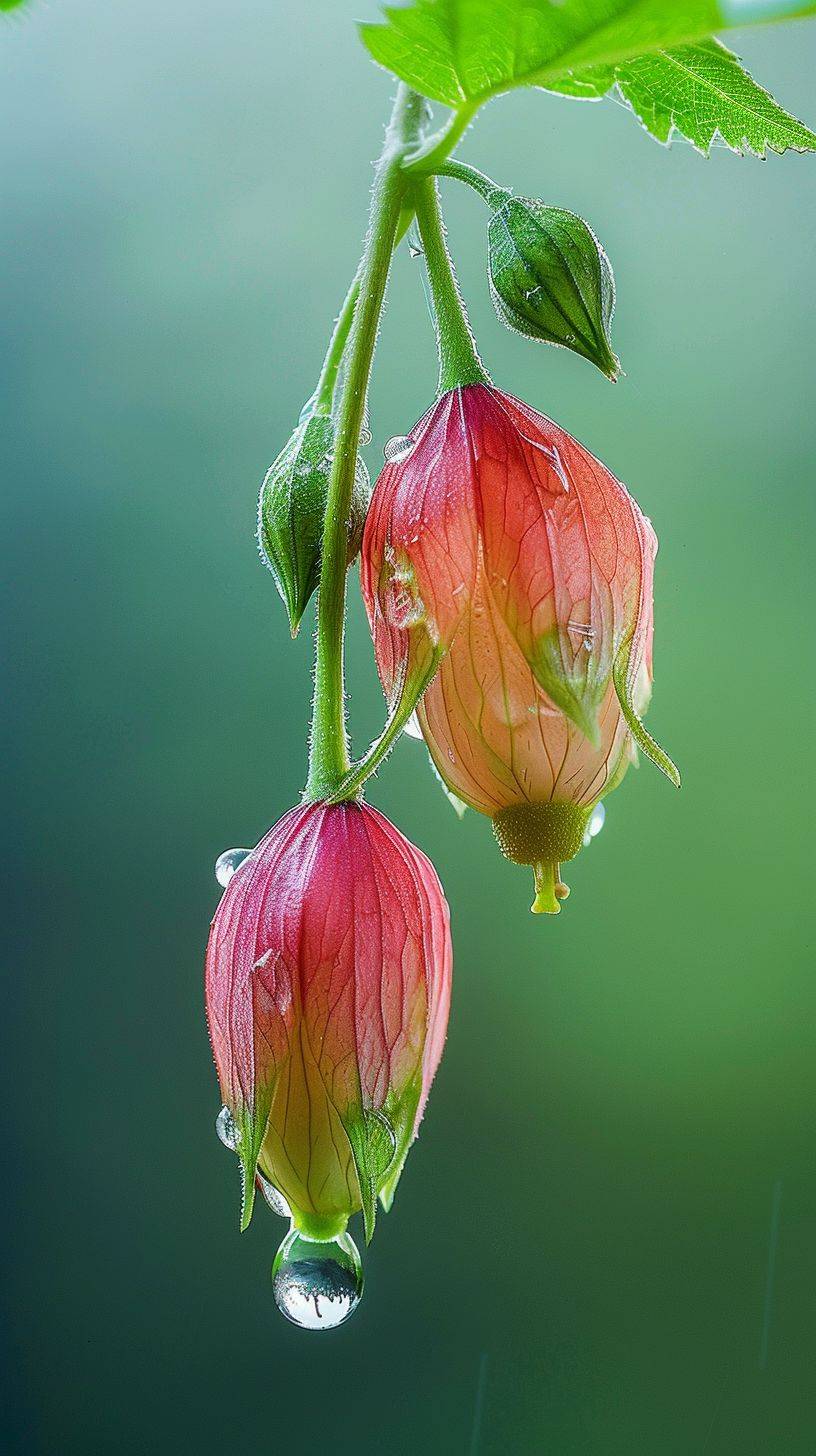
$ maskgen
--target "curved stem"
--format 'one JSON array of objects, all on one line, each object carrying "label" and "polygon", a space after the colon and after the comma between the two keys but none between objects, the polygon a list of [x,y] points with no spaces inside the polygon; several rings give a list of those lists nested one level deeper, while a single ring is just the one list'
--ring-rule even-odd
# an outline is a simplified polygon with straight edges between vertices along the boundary
[{"label": "curved stem", "polygon": [[502,188],[484,173],[472,166],[455,160],[449,160],[440,164],[436,170],[437,175],[451,177],[464,183],[474,190],[491,206],[496,205],[497,201],[508,196],[507,190]]},{"label": "curved stem", "polygon": [[392,713],[379,737],[373,741],[364,755],[352,765],[340,784],[336,793],[329,796],[330,803],[350,798],[358,794],[366,781],[379,767],[392,750],[439,666],[441,653],[435,652],[420,680],[413,685],[411,691],[403,693],[396,708]]},{"label": "curved stem", "polygon": [[322,548],[321,578],[318,597],[315,676],[308,779],[304,796],[309,801],[334,793],[350,767],[345,717],[343,661],[348,518],[369,377],[390,264],[408,181],[401,167],[406,151],[416,143],[424,101],[402,83],[398,91],[381,156],[376,168],[366,242],[360,268],[359,293],[350,326],[347,367],[338,409],[333,461],[329,480]]},{"label": "curved stem", "polygon": [[440,165],[454,149],[469,126],[478,108],[478,103],[468,103],[452,113],[444,127],[438,132],[429,138],[419,150],[405,159],[404,166],[406,171],[420,175],[428,175],[438,170]]},{"label": "curved stem", "polygon": [[418,224],[427,266],[436,318],[440,370],[439,391],[443,393],[457,387],[473,383],[490,383],[489,377],[481,364],[446,244],[436,182],[434,177],[420,180],[414,187],[414,197]]}]

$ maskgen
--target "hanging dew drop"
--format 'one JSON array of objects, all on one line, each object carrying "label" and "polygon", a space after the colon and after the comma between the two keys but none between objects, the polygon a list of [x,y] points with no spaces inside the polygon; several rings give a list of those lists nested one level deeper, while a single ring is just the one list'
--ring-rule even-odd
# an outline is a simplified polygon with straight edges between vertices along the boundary
[{"label": "hanging dew drop", "polygon": [[387,463],[397,463],[407,458],[413,448],[413,442],[409,436],[397,436],[391,438],[384,447],[384,457]]},{"label": "hanging dew drop", "polygon": [[235,873],[247,857],[251,854],[252,850],[241,848],[234,848],[223,852],[216,860],[214,869],[216,881],[224,888],[229,884]]},{"label": "hanging dew drop", "polygon": [[267,1204],[275,1214],[287,1219],[291,1219],[291,1211],[286,1200],[276,1187],[258,1170],[256,1177],[259,1187]]},{"label": "hanging dew drop", "polygon": [[605,805],[601,802],[596,805],[592,811],[583,838],[583,845],[586,846],[600,833],[604,826],[606,815]]},{"label": "hanging dew drop", "polygon": [[216,1119],[215,1126],[217,1135],[222,1144],[232,1151],[236,1151],[240,1140],[237,1125],[228,1107],[223,1106]]},{"label": "hanging dew drop", "polygon": [[350,1236],[345,1232],[332,1242],[318,1243],[305,1238],[293,1227],[279,1248],[272,1269],[274,1299],[282,1314],[294,1324],[304,1329],[325,1330],[335,1328],[344,1322],[359,1304],[363,1289],[363,1273],[359,1252]]}]

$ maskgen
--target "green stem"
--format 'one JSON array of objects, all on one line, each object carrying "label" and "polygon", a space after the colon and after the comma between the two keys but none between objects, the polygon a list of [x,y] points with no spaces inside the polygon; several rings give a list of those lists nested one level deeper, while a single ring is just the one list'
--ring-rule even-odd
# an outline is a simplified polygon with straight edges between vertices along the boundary
[{"label": "green stem", "polygon": [[477,192],[489,205],[494,206],[499,200],[508,196],[507,190],[502,188],[484,173],[478,169],[467,164],[453,160],[449,160],[440,164],[437,169],[437,175],[451,177],[464,183]]},{"label": "green stem", "polygon": [[340,366],[351,328],[356,304],[359,296],[362,267],[361,263],[350,286],[337,319],[324,361],[314,396],[314,412],[319,415],[327,416],[331,414],[334,392]]},{"label": "green stem", "polygon": [[416,143],[424,106],[423,100],[401,83],[374,179],[367,237],[359,274],[359,296],[353,310],[347,346],[348,362],[338,409],[333,461],[328,488],[322,548],[321,580],[318,597],[315,676],[308,779],[304,795],[307,802],[333,794],[350,768],[345,715],[343,662],[348,519],[369,378],[390,264],[408,183],[402,165],[405,155]]},{"label": "green stem", "polygon": [[341,782],[336,792],[330,796],[330,802],[337,802],[351,797],[359,793],[366,781],[378,768],[391,751],[397,741],[439,666],[441,654],[435,653],[422,679],[417,682],[413,691],[403,693],[395,710],[389,718],[382,733],[372,743],[364,755],[352,765],[348,773]]},{"label": "green stem", "polygon": [[475,383],[491,383],[480,362],[447,247],[439,203],[437,182],[433,177],[419,181],[414,187],[414,198],[418,224],[426,261],[435,311],[440,368],[439,392],[443,393],[459,386]]},{"label": "green stem", "polygon": [[[314,413],[323,417],[331,414],[337,379],[353,321],[354,312],[359,295],[362,270],[362,261],[349,288],[336,321],[312,401]],[[409,204],[403,207],[395,234],[394,247],[401,241],[410,226],[414,216],[413,206]]]},{"label": "green stem", "polygon": [[429,138],[419,150],[406,158],[404,165],[408,172],[418,175],[426,175],[434,173],[458,144],[471,122],[478,108],[479,103],[468,103],[452,113],[444,127],[438,132]]}]

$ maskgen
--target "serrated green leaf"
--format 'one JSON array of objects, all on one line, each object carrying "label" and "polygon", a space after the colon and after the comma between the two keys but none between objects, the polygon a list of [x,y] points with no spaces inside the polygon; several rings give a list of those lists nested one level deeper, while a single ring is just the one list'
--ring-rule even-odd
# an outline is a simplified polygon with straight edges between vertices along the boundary
[{"label": "serrated green leaf", "polygon": [[779,153],[789,149],[803,151],[816,150],[816,135],[786,112],[742,67],[738,58],[718,42],[712,41],[646,56],[616,68],[617,89],[647,130],[661,142],[668,142],[676,129],[706,155],[718,134],[732,150],[764,156],[767,148]]},{"label": "serrated green leaf", "polygon": [[[361,26],[361,37],[375,60],[422,93],[457,110],[474,109],[490,97],[519,86],[537,86],[583,96],[572,74],[590,67],[621,64],[647,54],[689,45],[729,28],[816,14],[816,3],[802,5],[780,0],[639,0],[501,0],[415,0],[409,8],[385,6],[383,22]],[[603,95],[603,91],[590,89],[589,95]]]}]

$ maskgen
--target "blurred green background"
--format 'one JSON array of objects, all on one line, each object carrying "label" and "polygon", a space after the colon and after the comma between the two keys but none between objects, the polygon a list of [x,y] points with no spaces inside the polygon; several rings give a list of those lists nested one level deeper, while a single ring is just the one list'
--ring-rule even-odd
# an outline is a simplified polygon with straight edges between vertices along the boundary
[{"label": "blurred green background", "polygon": [[[12,947],[5,974],[4,1143],[13,1225],[5,1239],[9,1392],[3,1450],[56,1456],[151,1453],[551,1453],[555,1456],[811,1456],[816,1448],[816,1191],[811,819],[816,157],[749,159],[659,147],[613,102],[587,106],[529,92],[490,105],[461,151],[504,183],[585,214],[611,252],[620,295],[614,340],[628,374],[614,389],[581,360],[506,334],[493,317],[484,276],[484,207],[471,193],[447,187],[450,233],[483,354],[499,383],[560,420],[629,483],[659,532],[654,730],[685,771],[680,795],[646,764],[609,803],[606,830],[571,870],[572,900],[557,922],[530,917],[528,875],[501,860],[484,819],[455,820],[413,740],[396,750],[370,795],[436,861],[451,901],[456,947],[455,997],[446,1057],[393,1211],[377,1228],[363,1307],[345,1329],[321,1339],[287,1326],[272,1305],[268,1267],[284,1227],[261,1207],[249,1234],[238,1237],[238,1173],[212,1130],[219,1102],[202,1009],[202,953],[217,894],[211,863],[226,845],[252,845],[301,790],[311,660],[308,628],[295,646],[253,541],[257,485],[313,386],[328,327],[355,264],[391,81],[367,60],[351,24],[361,1],[104,4],[65,0],[8,18],[0,31],[0,219],[3,524],[12,717],[6,869]],[[435,389],[433,345],[420,276],[404,245],[396,265],[372,394],[372,469],[387,438],[409,428]],[[747,62],[790,108],[815,125],[816,23],[737,37]],[[383,714],[355,586],[350,635],[351,706],[360,747]]]}]

